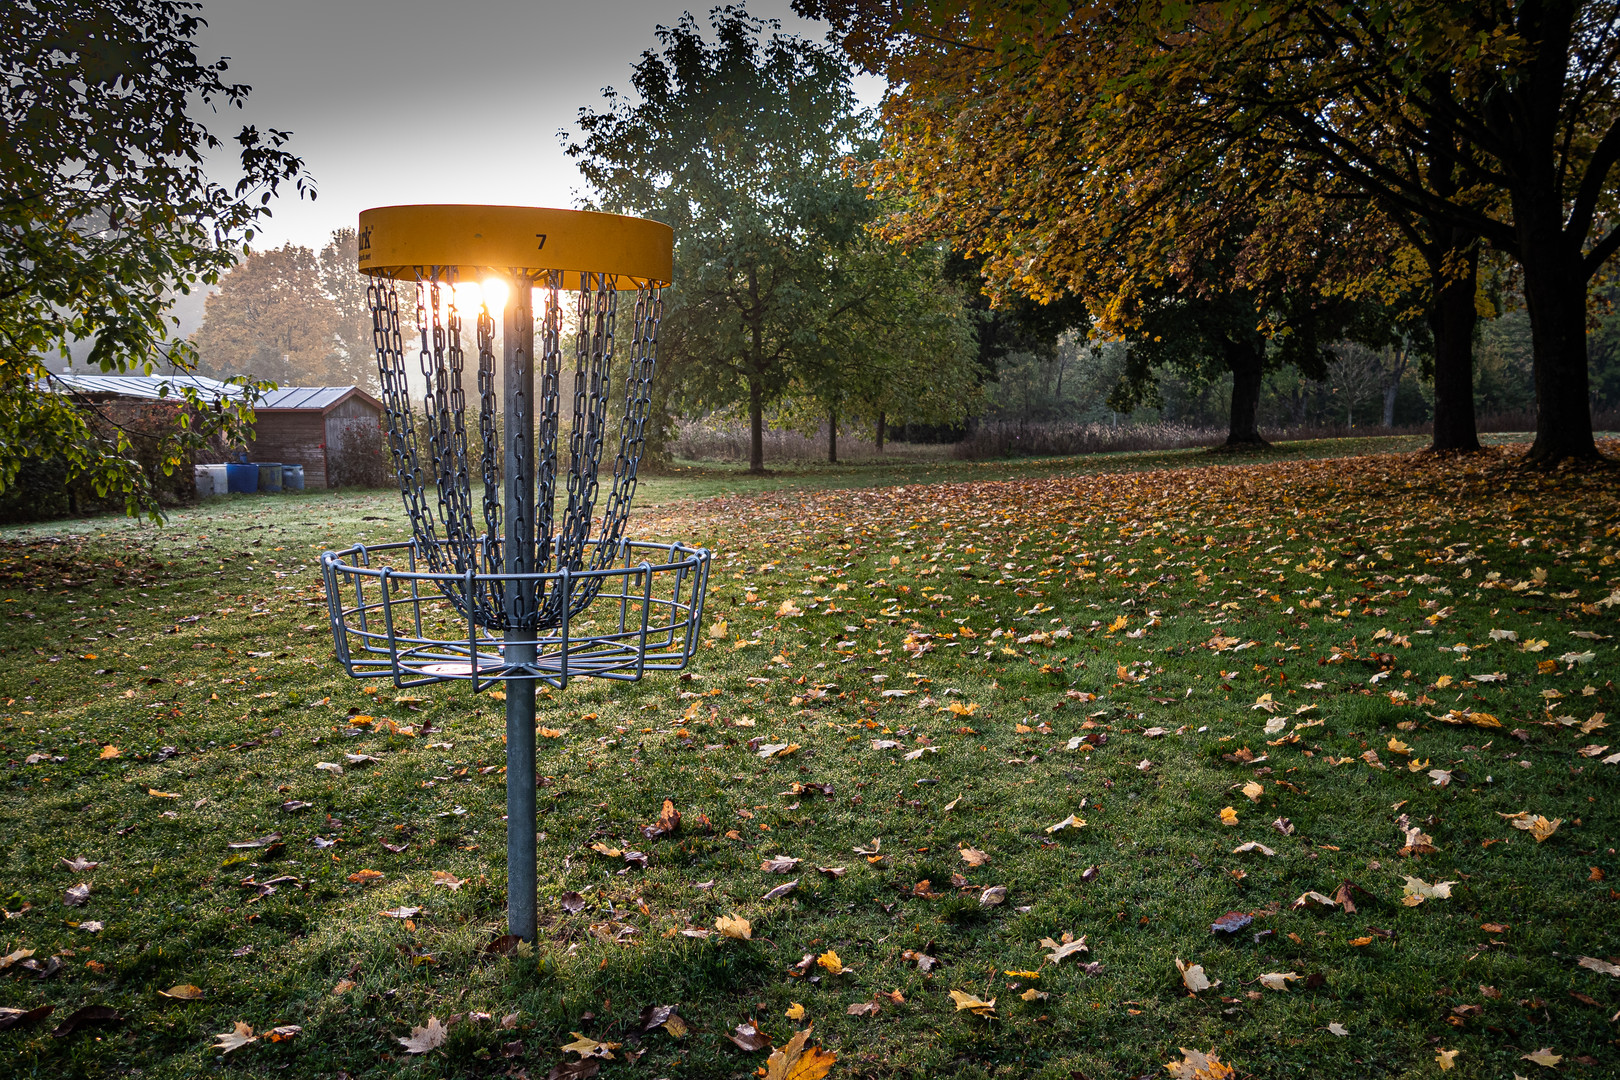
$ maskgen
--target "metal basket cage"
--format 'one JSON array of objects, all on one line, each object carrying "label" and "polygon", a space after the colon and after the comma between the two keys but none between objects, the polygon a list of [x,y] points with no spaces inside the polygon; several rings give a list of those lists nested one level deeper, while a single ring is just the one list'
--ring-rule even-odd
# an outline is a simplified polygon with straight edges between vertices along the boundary
[{"label": "metal basket cage", "polygon": [[[711,558],[709,551],[679,543],[623,539],[591,541],[587,568],[527,574],[443,573],[417,568],[435,563],[415,540],[325,552],[320,558],[338,659],[354,678],[389,678],[400,688],[447,681],[470,681],[476,693],[502,680],[539,681],[561,688],[576,676],[635,681],[645,672],[682,670],[695,652]],[[496,635],[452,599],[486,590],[511,590],[557,598],[562,616],[555,626]],[[507,662],[509,651],[534,659]]]}]

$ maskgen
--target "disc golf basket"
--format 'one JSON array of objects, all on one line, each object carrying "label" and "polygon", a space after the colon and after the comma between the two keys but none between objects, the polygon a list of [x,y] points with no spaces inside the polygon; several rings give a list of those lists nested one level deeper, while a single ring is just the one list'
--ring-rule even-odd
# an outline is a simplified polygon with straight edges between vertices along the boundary
[{"label": "disc golf basket", "polygon": [[[625,536],[642,451],[661,312],[660,289],[671,280],[673,231],[657,222],[600,213],[519,207],[434,205],[384,207],[360,214],[358,267],[367,277],[388,443],[413,539],[323,553],[321,562],[337,656],[352,677],[389,679],[399,688],[459,680],[478,692],[500,684],[506,693],[508,916],[510,932],[532,941],[536,923],[535,743],[537,683],[561,687],[577,677],[638,681],[646,672],[680,670],[693,655],[711,561],[706,549]],[[610,478],[600,475],[604,450],[614,447]],[[415,313],[415,328],[407,340],[401,310]],[[468,416],[468,395],[478,399],[476,414]]]}]

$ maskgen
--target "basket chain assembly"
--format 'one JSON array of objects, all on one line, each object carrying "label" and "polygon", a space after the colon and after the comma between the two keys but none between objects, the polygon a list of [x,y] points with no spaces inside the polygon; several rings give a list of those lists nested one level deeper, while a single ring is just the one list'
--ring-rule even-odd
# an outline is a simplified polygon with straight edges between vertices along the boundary
[{"label": "basket chain assembly", "polygon": [[[432,573],[462,575],[465,585],[438,584],[458,613],[489,630],[552,628],[579,613],[593,601],[601,580],[588,577],[568,592],[568,612],[562,609],[563,590],[553,589],[532,596],[526,587],[511,595],[502,574],[503,516],[534,517],[532,572],[600,570],[617,558],[633,495],[645,434],[662,301],[656,285],[637,288],[611,486],[594,536],[600,490],[599,465],[609,434],[619,288],[613,275],[581,273],[574,291],[573,363],[564,370],[563,272],[547,272],[535,284],[545,304],[534,357],[513,358],[518,363],[535,363],[535,401],[513,401],[511,416],[523,419],[513,451],[535,457],[536,491],[515,483],[504,499],[496,385],[494,320],[487,307],[479,307],[476,330],[482,530],[475,519],[465,415],[463,328],[452,270],[418,267],[415,301],[421,341],[417,356],[424,387],[420,415],[412,406],[397,288],[392,278],[374,278],[368,287],[388,441],[418,549]],[[564,382],[571,375],[573,385],[567,449],[566,509],[553,534]],[[531,279],[514,273],[519,288]]]}]

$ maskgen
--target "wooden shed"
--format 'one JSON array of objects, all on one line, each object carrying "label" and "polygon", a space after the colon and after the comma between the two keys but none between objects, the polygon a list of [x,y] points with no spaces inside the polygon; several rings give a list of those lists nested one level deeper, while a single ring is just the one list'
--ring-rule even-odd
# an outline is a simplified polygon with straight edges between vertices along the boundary
[{"label": "wooden shed", "polygon": [[331,387],[287,387],[272,391],[256,406],[255,440],[248,447],[248,460],[304,466],[306,488],[330,487],[331,471],[328,464],[349,438],[360,436],[374,439],[382,424],[383,408],[380,402],[356,386]]}]

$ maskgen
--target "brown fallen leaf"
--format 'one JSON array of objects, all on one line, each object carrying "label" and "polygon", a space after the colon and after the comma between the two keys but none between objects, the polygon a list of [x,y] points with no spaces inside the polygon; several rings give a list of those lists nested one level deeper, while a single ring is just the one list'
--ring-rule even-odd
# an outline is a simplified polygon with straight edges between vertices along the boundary
[{"label": "brown fallen leaf", "polygon": [[972,848],[964,848],[959,851],[960,858],[970,866],[975,867],[986,865],[989,861],[989,857],[985,852]]},{"label": "brown fallen leaf", "polygon": [[761,863],[760,868],[762,872],[778,874],[785,874],[791,872],[802,860],[798,858],[778,855]]},{"label": "brown fallen leaf", "polygon": [[355,981],[348,979],[342,979],[336,984],[331,992],[334,995],[341,995],[353,989],[358,985]]},{"label": "brown fallen leaf", "polygon": [[864,1002],[849,1005],[846,1010],[846,1015],[859,1016],[876,1016],[880,1011],[880,1006],[874,1002]]},{"label": "brown fallen leaf", "polygon": [[282,1025],[273,1028],[266,1032],[262,1033],[261,1037],[267,1038],[272,1042],[278,1042],[287,1041],[301,1034],[303,1029],[300,1025]]},{"label": "brown fallen leaf", "polygon": [[1548,1047],[1521,1056],[1521,1060],[1526,1060],[1548,1068],[1555,1068],[1563,1060],[1563,1056],[1552,1052]]},{"label": "brown fallen leaf", "polygon": [[72,860],[64,858],[60,860],[63,864],[76,873],[83,873],[97,868],[99,863],[86,860],[81,856],[75,856]]},{"label": "brown fallen leaf", "polygon": [[1600,973],[1620,977],[1620,965],[1607,962],[1596,958],[1581,955],[1578,959],[1578,966]]},{"label": "brown fallen leaf", "polygon": [[847,868],[843,867],[833,867],[817,866],[819,872],[833,878],[841,878],[847,874]]},{"label": "brown fallen leaf", "polygon": [[822,1080],[837,1061],[836,1055],[823,1051],[820,1047],[804,1045],[811,1031],[807,1028],[799,1032],[784,1046],[772,1052],[767,1061],[765,1080]]},{"label": "brown fallen leaf", "polygon": [[34,955],[36,950],[29,948],[20,948],[0,958],[0,970],[5,970],[13,965]]},{"label": "brown fallen leaf", "polygon": [[979,904],[984,907],[1001,905],[1005,901],[1007,894],[1007,887],[998,885],[984,888],[979,896]]},{"label": "brown fallen leaf", "polygon": [[425,1026],[413,1026],[409,1036],[395,1039],[409,1054],[420,1054],[425,1053],[442,1045],[447,1037],[448,1028],[434,1017],[430,1017]]},{"label": "brown fallen leaf", "polygon": [[90,895],[90,885],[86,883],[81,883],[66,890],[62,902],[64,906],[82,906],[87,903]]},{"label": "brown fallen leaf", "polygon": [[772,900],[780,898],[796,890],[799,884],[799,879],[794,879],[770,890],[762,896],[762,900]]},{"label": "brown fallen leaf", "polygon": [[15,1027],[29,1027],[49,1017],[54,1011],[54,1006],[46,1004],[32,1009],[23,1009],[8,1007],[0,1007],[0,1032]]},{"label": "brown fallen leaf", "polygon": [[100,751],[99,758],[102,760],[108,760],[118,758],[121,754],[121,750],[114,745],[108,744]]},{"label": "brown fallen leaf", "polygon": [[369,885],[383,878],[384,873],[371,869],[363,869],[347,876],[347,880],[354,883],[365,884]]},{"label": "brown fallen leaf", "polygon": [[282,834],[278,832],[261,837],[245,841],[228,843],[227,848],[234,850],[264,848],[274,844],[282,839]]},{"label": "brown fallen leaf", "polygon": [[1450,898],[1450,887],[1458,883],[1454,881],[1443,881],[1430,885],[1417,878],[1408,876],[1403,891],[1402,903],[1408,906],[1416,906],[1431,898]]},{"label": "brown fallen leaf", "polygon": [[902,952],[902,960],[915,963],[920,972],[928,972],[940,962],[934,957],[915,950],[907,949]]},{"label": "brown fallen leaf", "polygon": [[1455,1058],[1460,1054],[1461,1050],[1451,1050],[1439,1049],[1437,1053],[1435,1061],[1441,1071],[1448,1071],[1454,1068]]},{"label": "brown fallen leaf", "polygon": [[770,1038],[758,1030],[753,1023],[744,1022],[737,1025],[727,1036],[735,1045],[748,1052],[754,1052],[771,1046]]},{"label": "brown fallen leaf", "polygon": [[459,891],[460,887],[466,883],[466,879],[460,879],[450,872],[435,869],[432,873],[432,885],[444,886],[454,891]]}]

